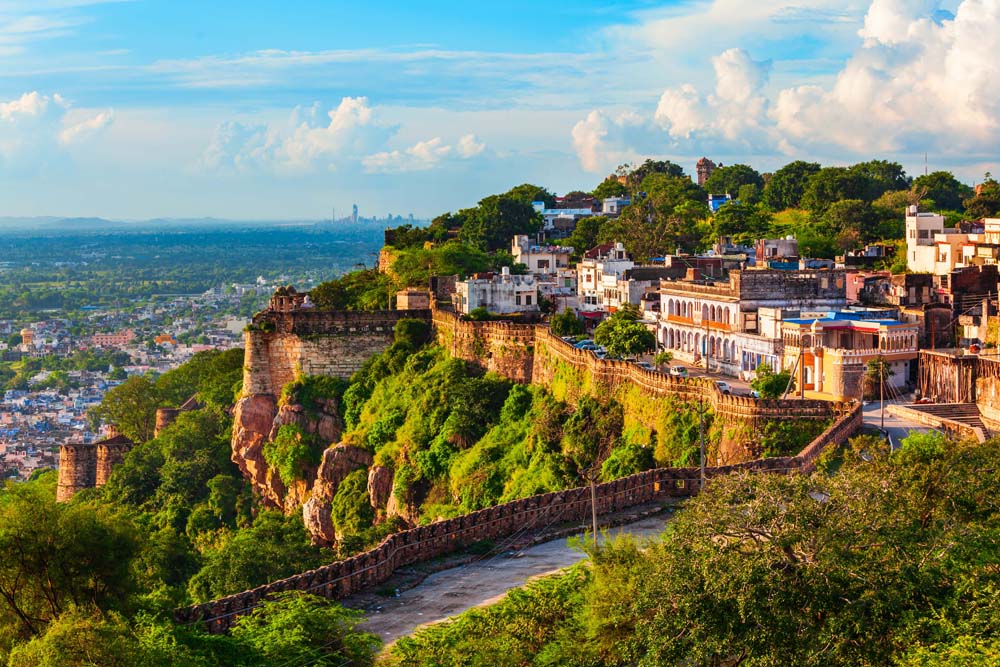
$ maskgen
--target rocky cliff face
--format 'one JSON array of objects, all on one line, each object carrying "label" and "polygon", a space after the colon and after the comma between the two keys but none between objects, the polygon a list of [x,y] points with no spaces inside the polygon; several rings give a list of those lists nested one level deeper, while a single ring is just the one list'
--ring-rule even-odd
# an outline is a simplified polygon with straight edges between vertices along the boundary
[{"label": "rocky cliff face", "polygon": [[314,484],[317,469],[313,468],[305,471],[304,479],[295,483],[290,487],[285,485],[275,470],[267,465],[263,452],[265,444],[275,438],[282,425],[296,425],[305,433],[317,436],[322,442],[333,443],[339,441],[344,424],[339,415],[336,401],[319,400],[312,411],[299,404],[278,405],[272,396],[267,394],[255,394],[240,399],[235,406],[232,445],[232,459],[268,507],[280,509],[287,513],[295,511],[306,501]]}]

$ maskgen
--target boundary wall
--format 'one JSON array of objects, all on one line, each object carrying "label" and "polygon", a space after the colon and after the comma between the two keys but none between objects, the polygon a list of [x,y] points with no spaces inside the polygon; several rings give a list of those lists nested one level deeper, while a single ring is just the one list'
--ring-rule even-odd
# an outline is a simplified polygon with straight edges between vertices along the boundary
[{"label": "boundary wall", "polygon": [[[226,632],[239,616],[247,614],[270,596],[285,591],[303,591],[333,599],[340,599],[360,590],[387,581],[398,568],[459,550],[479,541],[510,537],[560,521],[583,521],[591,517],[591,494],[589,486],[533,496],[390,535],[375,548],[352,557],[247,591],[175,611],[175,620],[184,624],[204,623],[212,634]],[[662,499],[693,496],[699,491],[699,468],[659,468],[594,486],[597,514],[604,514]],[[862,420],[861,405],[857,405],[794,457],[761,459],[741,464],[706,468],[707,479],[741,471],[777,473],[808,472],[814,468],[816,458],[830,443],[842,443],[860,428]]]},{"label": "boundary wall", "polygon": [[[246,378],[268,376],[268,385],[245,383],[243,395],[281,391],[272,367],[259,369],[250,342],[276,335],[289,335],[304,340],[375,330],[379,334],[403,317],[425,317],[433,320],[439,341],[451,354],[523,383],[549,384],[555,375],[555,361],[567,363],[589,375],[591,391],[611,391],[626,383],[634,383],[652,398],[668,396],[710,400],[718,416],[748,420],[813,418],[837,420],[794,457],[770,458],[705,469],[707,478],[743,471],[779,473],[810,472],[826,445],[843,443],[862,426],[861,403],[831,403],[823,401],[767,401],[722,395],[708,379],[683,379],[642,369],[631,363],[599,360],[553,336],[546,326],[503,322],[466,322],[450,312],[438,311],[388,311],[374,315],[364,328],[352,327],[353,317],[365,317],[360,313],[293,313],[263,313],[254,318],[254,329],[247,334]],[[174,611],[178,623],[204,623],[213,634],[227,631],[239,616],[247,614],[273,594],[286,591],[306,591],[336,600],[389,579],[398,568],[458,550],[479,541],[506,538],[558,522],[589,520],[592,504],[590,487],[576,488],[533,496],[390,535],[377,546],[361,554],[247,591]],[[700,472],[698,468],[659,468],[594,486],[595,510],[602,515],[661,499],[693,496],[698,492]],[[292,380],[296,367],[287,368]]]}]

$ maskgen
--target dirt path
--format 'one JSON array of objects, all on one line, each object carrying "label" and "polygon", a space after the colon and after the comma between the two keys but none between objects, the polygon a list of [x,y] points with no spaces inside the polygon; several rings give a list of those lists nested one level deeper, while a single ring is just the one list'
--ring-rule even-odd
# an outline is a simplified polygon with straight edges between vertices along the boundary
[{"label": "dirt path", "polygon": [[[421,625],[435,623],[474,607],[493,603],[502,597],[508,590],[522,585],[531,578],[556,572],[584,559],[583,553],[568,546],[568,540],[563,538],[547,542],[433,574],[412,589],[401,592],[398,597],[386,597],[374,608],[369,607],[367,618],[361,628],[379,636],[387,646],[401,636],[410,634]],[[666,513],[607,530],[610,535],[628,533],[638,537],[652,537],[660,534],[673,513]]]}]

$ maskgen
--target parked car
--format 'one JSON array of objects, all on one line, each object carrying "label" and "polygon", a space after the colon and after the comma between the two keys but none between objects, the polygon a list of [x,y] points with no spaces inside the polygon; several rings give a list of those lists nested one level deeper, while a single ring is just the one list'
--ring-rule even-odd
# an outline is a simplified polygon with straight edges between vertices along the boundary
[{"label": "parked car", "polygon": [[671,366],[669,370],[669,374],[673,376],[687,378],[688,376],[688,368],[681,366]]},{"label": "parked car", "polygon": [[656,369],[654,365],[648,362],[642,361],[644,362],[638,362],[637,365],[639,367],[649,371],[655,371]]},{"label": "parked car", "polygon": [[753,389],[749,392],[749,396],[753,398],[760,399],[761,397],[759,391]]},{"label": "parked car", "polygon": [[715,383],[718,390],[724,394],[728,395],[732,393],[732,388],[727,382],[723,381],[716,381]]},{"label": "parked car", "polygon": [[579,349],[585,349],[585,346],[596,346],[593,340],[588,339],[584,339],[576,343],[575,347]]}]

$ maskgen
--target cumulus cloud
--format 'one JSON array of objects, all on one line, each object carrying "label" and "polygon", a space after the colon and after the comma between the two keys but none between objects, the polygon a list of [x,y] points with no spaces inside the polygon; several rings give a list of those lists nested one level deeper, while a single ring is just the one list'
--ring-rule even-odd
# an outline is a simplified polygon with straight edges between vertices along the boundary
[{"label": "cumulus cloud", "polygon": [[98,113],[83,120],[66,126],[59,134],[59,142],[65,145],[76,143],[84,140],[95,135],[112,123],[114,118],[114,114],[113,110],[106,110]]},{"label": "cumulus cloud", "polygon": [[39,165],[55,161],[65,148],[84,139],[95,135],[112,123],[114,115],[113,110],[98,111],[75,109],[59,94],[50,95],[33,91],[8,101],[0,101],[0,166],[16,165],[21,174],[29,173]]},{"label": "cumulus cloud", "polygon": [[344,97],[336,107],[324,113],[318,103],[308,107],[295,107],[286,123],[277,125],[229,121],[219,125],[202,156],[202,165],[208,168],[232,167],[239,170],[256,169],[299,172],[320,169],[335,169],[340,165],[361,164],[369,172],[385,173],[424,170],[434,168],[448,158],[468,159],[482,153],[485,148],[472,134],[461,137],[453,147],[439,137],[419,142],[405,149],[387,150],[387,144],[398,132],[398,125],[385,122],[365,97]]},{"label": "cumulus cloud", "polygon": [[[828,83],[787,86],[776,91],[769,89],[771,61],[754,61],[747,51],[731,47],[710,60],[714,74],[714,87],[686,84],[665,89],[650,119],[672,149],[798,153],[824,151],[868,155],[877,152],[919,153],[929,149],[959,158],[1000,149],[1000,88],[995,83],[1000,77],[1000,63],[994,55],[1000,48],[1000,5],[994,0],[962,0],[953,16],[931,0],[872,0],[857,34],[861,41]],[[590,171],[613,164],[618,154],[631,148],[614,135],[618,124],[599,111],[592,111],[573,128],[573,139],[581,165]]]},{"label": "cumulus cloud", "polygon": [[582,167],[589,172],[598,172],[618,164],[633,160],[641,154],[658,151],[665,143],[659,135],[659,130],[651,120],[629,111],[611,115],[599,110],[589,112],[586,118],[576,123],[572,130],[573,145]]},{"label": "cumulus cloud", "polygon": [[440,166],[446,159],[470,159],[482,153],[486,148],[485,144],[478,142],[475,135],[463,135],[454,146],[446,144],[440,137],[418,142],[405,150],[384,151],[365,157],[362,161],[365,168],[369,173],[398,173],[427,170]]}]

